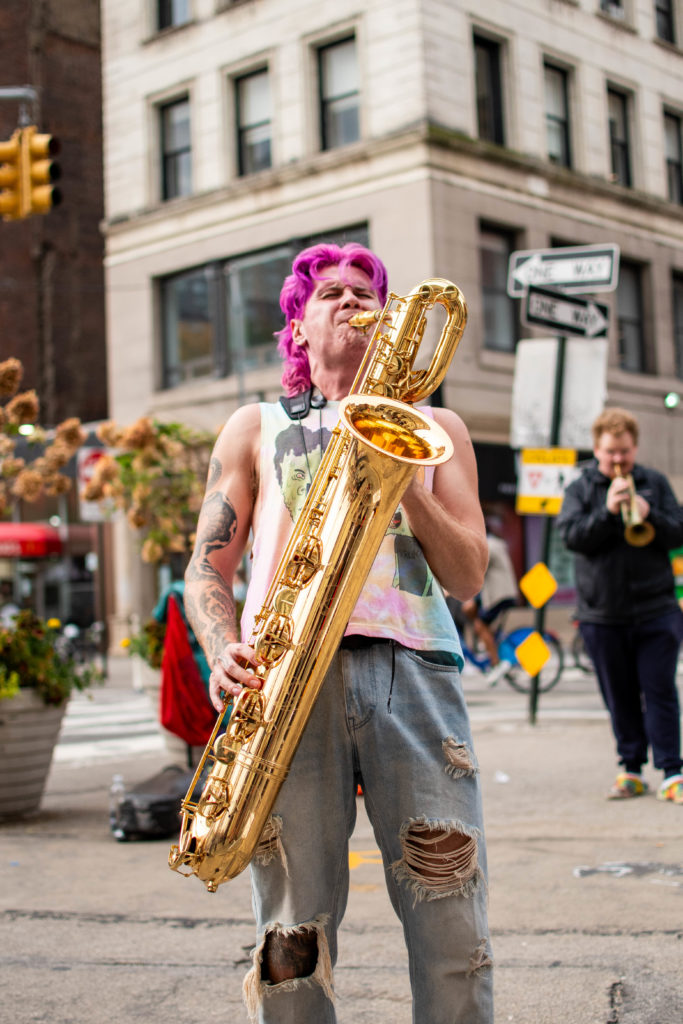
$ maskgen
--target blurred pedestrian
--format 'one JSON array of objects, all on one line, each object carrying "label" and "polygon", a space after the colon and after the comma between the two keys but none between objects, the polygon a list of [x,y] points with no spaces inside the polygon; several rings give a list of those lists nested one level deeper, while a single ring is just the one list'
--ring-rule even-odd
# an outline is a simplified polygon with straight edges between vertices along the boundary
[{"label": "blurred pedestrian", "polygon": [[636,462],[640,429],[634,416],[624,409],[609,408],[597,418],[593,425],[594,459],[566,491],[557,527],[567,547],[575,553],[577,612],[581,634],[596,671],[601,692],[611,719],[621,770],[607,795],[611,800],[644,795],[649,788],[641,773],[651,748],[655,768],[664,774],[657,796],[662,800],[683,803],[679,700],[676,685],[677,660],[683,629],[683,616],[676,600],[669,550],[683,544],[683,512],[665,476]]},{"label": "blurred pedestrian", "polygon": [[20,608],[14,600],[12,581],[3,579],[0,583],[0,626],[6,629],[13,628],[15,616],[19,614]]}]

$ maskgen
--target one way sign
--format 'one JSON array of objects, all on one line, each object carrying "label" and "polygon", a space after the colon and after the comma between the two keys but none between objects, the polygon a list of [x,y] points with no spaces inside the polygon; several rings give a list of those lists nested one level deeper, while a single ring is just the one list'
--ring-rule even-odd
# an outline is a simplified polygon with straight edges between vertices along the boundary
[{"label": "one way sign", "polygon": [[507,290],[511,297],[522,297],[530,286],[553,288],[563,292],[578,292],[589,293],[614,290],[617,286],[619,262],[619,247],[613,244],[576,247],[561,247],[543,250],[516,251],[512,253],[509,260]]},{"label": "one way sign", "polygon": [[606,337],[609,324],[609,307],[589,299],[567,295],[548,289],[530,286],[527,293],[524,315],[524,319],[527,324],[554,328],[558,334],[570,334],[590,338]]}]

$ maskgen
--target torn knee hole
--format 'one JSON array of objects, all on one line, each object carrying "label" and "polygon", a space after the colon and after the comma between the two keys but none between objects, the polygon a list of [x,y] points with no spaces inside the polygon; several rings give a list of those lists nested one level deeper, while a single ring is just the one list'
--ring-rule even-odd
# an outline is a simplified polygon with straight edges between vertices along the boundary
[{"label": "torn knee hole", "polygon": [[446,763],[445,768],[446,773],[454,777],[473,776],[477,774],[478,768],[473,753],[466,743],[449,736],[441,742]]},{"label": "torn knee hole", "polygon": [[426,819],[413,819],[403,824],[400,834],[402,857],[392,865],[392,871],[397,882],[404,882],[413,893],[416,902],[422,899],[430,900],[453,896],[470,897],[475,893],[483,879],[478,863],[478,829],[459,822],[430,821]]},{"label": "torn knee hole", "polygon": [[263,949],[261,975],[263,981],[275,984],[288,980],[310,976],[314,973],[318,960],[318,938],[315,930],[304,930],[293,932],[270,932],[266,935]]}]

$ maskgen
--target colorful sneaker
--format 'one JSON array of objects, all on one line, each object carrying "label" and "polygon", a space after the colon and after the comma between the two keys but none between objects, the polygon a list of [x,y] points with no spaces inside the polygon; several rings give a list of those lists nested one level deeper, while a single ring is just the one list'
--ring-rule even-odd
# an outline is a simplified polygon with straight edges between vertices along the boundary
[{"label": "colorful sneaker", "polygon": [[647,782],[638,774],[625,772],[619,774],[607,795],[607,799],[627,799],[643,795],[647,793],[649,788]]},{"label": "colorful sneaker", "polygon": [[664,780],[659,789],[657,795],[658,800],[667,801],[679,804],[683,804],[683,774],[671,776]]}]

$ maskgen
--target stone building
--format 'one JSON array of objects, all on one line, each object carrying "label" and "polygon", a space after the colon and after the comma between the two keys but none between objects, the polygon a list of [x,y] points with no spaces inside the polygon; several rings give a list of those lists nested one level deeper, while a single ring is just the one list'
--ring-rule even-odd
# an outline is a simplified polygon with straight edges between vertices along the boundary
[{"label": "stone building", "polygon": [[[401,293],[426,277],[441,276],[457,281],[469,303],[469,324],[439,399],[462,414],[476,444],[484,499],[493,509],[514,516],[514,458],[510,448],[512,389],[517,342],[548,334],[522,324],[522,302],[506,293],[510,253],[561,246],[617,245],[621,255],[618,287],[600,297],[610,308],[606,382],[608,403],[631,407],[643,423],[642,457],[669,474],[683,497],[683,454],[679,445],[682,412],[665,408],[664,396],[683,389],[683,50],[683,12],[676,0],[486,0],[476,5],[454,0],[369,0],[363,6],[344,0],[102,0],[105,159],[107,319],[111,413],[123,423],[145,412],[217,429],[241,401],[279,395],[279,371],[272,334],[280,325],[277,292],[292,256],[305,242],[326,238],[364,240],[386,260],[393,290]],[[518,528],[521,548],[533,553],[539,519],[530,516]]]}]

